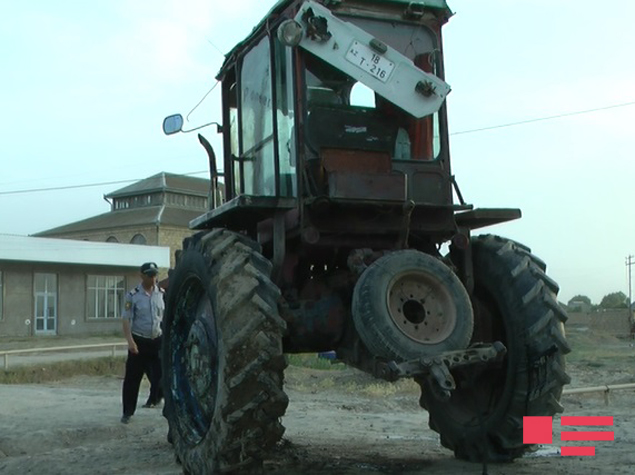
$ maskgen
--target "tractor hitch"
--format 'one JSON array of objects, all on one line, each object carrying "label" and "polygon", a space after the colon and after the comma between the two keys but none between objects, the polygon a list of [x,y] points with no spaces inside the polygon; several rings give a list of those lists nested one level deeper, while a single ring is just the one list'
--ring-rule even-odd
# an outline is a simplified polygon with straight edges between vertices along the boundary
[{"label": "tractor hitch", "polygon": [[426,377],[430,382],[435,396],[443,400],[449,399],[452,391],[457,387],[450,370],[458,367],[500,361],[508,350],[499,340],[493,343],[476,343],[464,350],[452,351],[445,352],[430,356],[424,356],[417,359],[399,363],[392,361],[378,365],[378,376],[388,381],[395,381],[401,378],[412,377]]}]

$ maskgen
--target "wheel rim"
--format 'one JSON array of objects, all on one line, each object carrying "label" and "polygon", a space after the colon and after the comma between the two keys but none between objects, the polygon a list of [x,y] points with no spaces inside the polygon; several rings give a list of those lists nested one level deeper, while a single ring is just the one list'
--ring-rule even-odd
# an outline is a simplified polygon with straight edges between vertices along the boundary
[{"label": "wheel rim", "polygon": [[457,324],[457,316],[456,307],[442,280],[432,275],[418,271],[409,271],[397,275],[388,286],[387,293],[387,302],[389,315],[397,328],[405,335],[416,342],[424,344],[437,344],[445,340],[451,335]]},{"label": "wheel rim", "polygon": [[172,372],[170,380],[170,390],[180,423],[184,426],[180,432],[191,445],[201,441],[209,429],[214,412],[218,383],[218,341],[214,311],[210,300],[200,281],[193,276],[183,284],[176,303],[176,309],[169,338]]}]

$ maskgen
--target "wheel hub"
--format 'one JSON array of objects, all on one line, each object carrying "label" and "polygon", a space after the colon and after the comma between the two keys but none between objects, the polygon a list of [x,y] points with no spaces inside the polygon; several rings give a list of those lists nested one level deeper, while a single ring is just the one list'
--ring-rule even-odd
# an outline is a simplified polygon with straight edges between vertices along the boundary
[{"label": "wheel hub", "polygon": [[387,299],[390,316],[399,330],[411,339],[424,344],[435,344],[444,340],[452,333],[457,321],[457,316],[455,307],[448,292],[445,290],[443,282],[433,276],[420,272],[412,271],[396,277],[388,289]]},{"label": "wheel hub", "polygon": [[[213,370],[215,367],[217,344],[215,332],[211,324],[212,319],[211,314],[206,311],[200,312],[197,312],[196,319],[191,326],[185,346],[186,373],[190,386],[192,390],[199,400],[208,393],[213,381],[213,377],[217,374]],[[209,306],[209,301],[208,303],[202,306]]]}]

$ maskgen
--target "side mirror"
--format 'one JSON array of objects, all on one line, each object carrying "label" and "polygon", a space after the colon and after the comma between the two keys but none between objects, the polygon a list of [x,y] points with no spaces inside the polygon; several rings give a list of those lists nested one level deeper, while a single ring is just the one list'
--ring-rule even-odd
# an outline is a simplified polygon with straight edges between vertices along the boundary
[{"label": "side mirror", "polygon": [[163,132],[167,135],[171,135],[182,131],[183,123],[184,123],[183,118],[181,114],[177,114],[166,117],[163,122]]}]

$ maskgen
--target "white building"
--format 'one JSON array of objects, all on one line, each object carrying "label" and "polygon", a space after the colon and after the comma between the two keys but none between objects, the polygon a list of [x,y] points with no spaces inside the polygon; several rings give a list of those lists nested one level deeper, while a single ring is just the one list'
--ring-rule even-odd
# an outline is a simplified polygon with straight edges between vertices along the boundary
[{"label": "white building", "polygon": [[121,313],[125,293],[139,282],[139,266],[145,262],[155,262],[161,269],[168,269],[170,261],[170,247],[144,246],[129,244],[105,243],[8,235],[0,235],[0,336],[73,335],[115,333],[121,332]]}]

